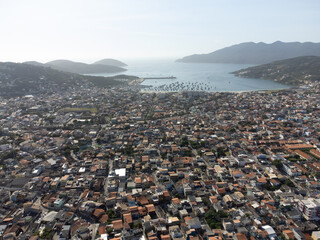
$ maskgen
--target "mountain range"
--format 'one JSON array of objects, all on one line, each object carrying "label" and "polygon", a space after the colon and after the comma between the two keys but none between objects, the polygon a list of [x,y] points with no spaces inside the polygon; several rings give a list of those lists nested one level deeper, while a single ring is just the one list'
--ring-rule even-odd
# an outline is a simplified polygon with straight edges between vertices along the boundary
[{"label": "mountain range", "polygon": [[306,80],[311,81],[320,81],[320,56],[303,56],[284,60],[276,61],[270,63],[243,69],[233,72],[236,76],[246,78],[263,79],[272,80],[281,83],[291,85],[300,85],[304,84]]},{"label": "mountain range", "polygon": [[127,66],[127,65],[120,61],[113,59],[103,59],[92,64],[88,64],[80,62],[76,62],[68,60],[56,60],[45,63],[35,62],[37,61],[32,61],[24,62],[24,63],[37,66],[41,66],[50,67],[57,70],[73,73],[82,74],[89,74],[112,73],[118,73],[126,71],[126,69],[122,67]]},{"label": "mountain range", "polygon": [[257,43],[251,42],[242,43],[221,49],[208,54],[196,54],[188,56],[182,58],[177,60],[177,62],[192,63],[222,63],[245,64],[261,64],[268,63],[274,61],[292,58],[302,56],[320,56],[320,43],[304,42],[306,43],[294,42],[284,42],[278,41],[273,43],[269,44],[261,42]]}]

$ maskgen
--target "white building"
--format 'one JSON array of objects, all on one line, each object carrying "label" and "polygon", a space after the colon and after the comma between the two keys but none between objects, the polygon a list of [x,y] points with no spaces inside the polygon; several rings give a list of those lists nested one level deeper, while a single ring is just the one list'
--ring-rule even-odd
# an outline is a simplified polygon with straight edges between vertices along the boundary
[{"label": "white building", "polygon": [[290,176],[299,176],[301,175],[301,171],[296,167],[297,166],[291,165],[284,163],[283,166],[284,171]]},{"label": "white building", "polygon": [[275,230],[270,226],[268,225],[262,226],[262,228],[268,233],[268,237],[269,239],[273,239],[277,237]]},{"label": "white building", "polygon": [[310,199],[306,199],[300,200],[299,199],[298,206],[299,209],[307,220],[320,220],[320,199],[308,198]]}]

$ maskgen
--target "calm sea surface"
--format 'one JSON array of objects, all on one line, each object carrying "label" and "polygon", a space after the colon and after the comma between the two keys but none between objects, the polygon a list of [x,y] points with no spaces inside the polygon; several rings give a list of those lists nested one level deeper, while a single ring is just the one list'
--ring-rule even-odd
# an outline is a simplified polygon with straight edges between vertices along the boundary
[{"label": "calm sea surface", "polygon": [[[137,76],[142,78],[157,77],[164,77],[173,76],[177,79],[164,79],[146,80],[141,84],[151,86],[152,87],[145,90],[162,91],[200,90],[216,92],[225,91],[241,91],[264,90],[269,90],[290,88],[290,86],[281,84],[268,80],[239,78],[230,73],[237,70],[249,67],[254,65],[240,64],[223,64],[189,63],[177,63],[172,60],[139,60],[134,61],[126,61],[128,71],[124,72],[124,74]],[[110,76],[110,74],[100,74],[103,76]]]}]

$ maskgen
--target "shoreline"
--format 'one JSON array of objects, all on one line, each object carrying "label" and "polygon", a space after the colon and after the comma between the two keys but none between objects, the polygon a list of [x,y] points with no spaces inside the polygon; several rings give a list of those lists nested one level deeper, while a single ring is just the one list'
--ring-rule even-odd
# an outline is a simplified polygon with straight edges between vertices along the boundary
[{"label": "shoreline", "polygon": [[142,89],[140,89],[140,92],[147,93],[173,93],[186,92],[203,93],[238,93],[255,92],[269,92],[267,91],[274,92],[286,90],[291,90],[297,88],[295,87],[291,87],[289,88],[273,89],[255,90],[248,90],[230,91],[198,91],[192,90],[174,91],[161,91],[149,90],[145,91]]}]

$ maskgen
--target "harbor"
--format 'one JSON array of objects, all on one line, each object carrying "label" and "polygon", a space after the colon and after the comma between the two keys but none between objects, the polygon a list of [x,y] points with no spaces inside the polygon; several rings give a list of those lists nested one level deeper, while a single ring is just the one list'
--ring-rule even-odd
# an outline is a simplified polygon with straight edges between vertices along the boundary
[{"label": "harbor", "polygon": [[167,77],[152,77],[142,78],[145,80],[154,80],[169,79],[175,79],[177,78],[173,76],[169,76]]}]

